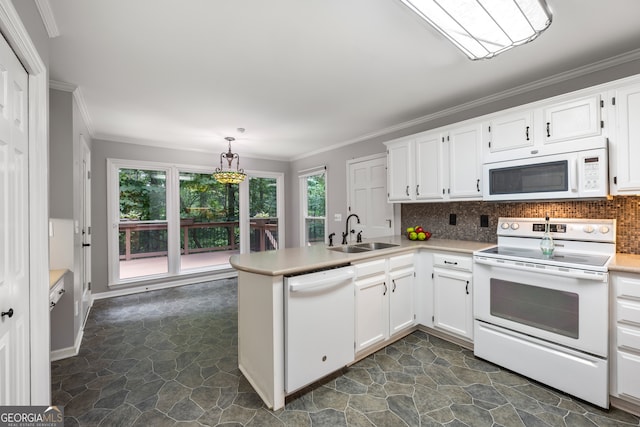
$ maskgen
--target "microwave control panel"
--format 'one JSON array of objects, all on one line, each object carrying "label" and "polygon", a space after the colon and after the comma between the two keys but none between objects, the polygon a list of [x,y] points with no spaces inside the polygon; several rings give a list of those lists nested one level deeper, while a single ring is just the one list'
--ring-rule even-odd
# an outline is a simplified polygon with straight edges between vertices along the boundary
[{"label": "microwave control panel", "polygon": [[605,184],[602,182],[604,178],[601,170],[602,168],[602,159],[598,156],[593,156],[589,157],[583,157],[581,164],[582,168],[583,186],[582,190],[587,191],[597,191]]}]

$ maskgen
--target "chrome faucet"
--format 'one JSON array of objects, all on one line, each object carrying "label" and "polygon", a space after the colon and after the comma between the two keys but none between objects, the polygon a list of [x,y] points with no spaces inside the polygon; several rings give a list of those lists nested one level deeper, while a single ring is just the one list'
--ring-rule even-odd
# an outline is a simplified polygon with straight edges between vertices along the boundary
[{"label": "chrome faucet", "polygon": [[356,219],[358,224],[360,223],[360,220],[357,214],[351,214],[346,218],[345,227],[345,231],[342,235],[342,244],[347,244],[347,237],[349,236],[350,232],[354,234],[355,230],[350,230],[349,227],[349,220],[353,217],[357,218]]}]

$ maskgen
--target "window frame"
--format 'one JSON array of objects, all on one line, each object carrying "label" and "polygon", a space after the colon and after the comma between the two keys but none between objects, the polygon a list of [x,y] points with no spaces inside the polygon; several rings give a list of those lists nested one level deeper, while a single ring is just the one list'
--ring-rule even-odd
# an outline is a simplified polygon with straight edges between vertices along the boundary
[{"label": "window frame", "polygon": [[[107,158],[107,233],[108,287],[115,288],[148,282],[155,282],[173,277],[186,277],[190,275],[206,272],[213,272],[232,269],[229,264],[224,264],[196,269],[181,270],[180,259],[180,173],[214,173],[214,168],[150,161]],[[119,242],[118,238],[120,217],[119,204],[119,169],[157,170],[166,173],[166,204],[168,273],[143,276],[127,279],[120,279],[119,264]],[[285,236],[284,221],[285,215],[284,172],[252,171],[246,171],[247,177],[276,178],[279,239],[281,243],[281,248],[285,248]],[[248,178],[239,184],[238,194],[239,200],[240,253],[249,253],[249,197]]]},{"label": "window frame", "polygon": [[[299,179],[300,197],[300,246],[302,247],[318,245],[327,243],[328,234],[328,170],[326,164],[312,168],[303,170],[298,172]],[[325,181],[325,190],[324,194],[325,208],[325,216],[322,217],[308,216],[308,178],[316,175],[324,175]],[[320,219],[324,220],[324,241],[322,242],[311,243],[307,241],[306,226],[306,219]]]}]

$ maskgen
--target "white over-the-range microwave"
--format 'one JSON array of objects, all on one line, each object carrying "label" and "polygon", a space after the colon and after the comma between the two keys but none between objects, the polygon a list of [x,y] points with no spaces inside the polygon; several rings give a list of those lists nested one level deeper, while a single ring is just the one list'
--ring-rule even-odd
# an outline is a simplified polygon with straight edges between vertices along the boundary
[{"label": "white over-the-range microwave", "polygon": [[492,201],[523,200],[566,199],[587,198],[602,198],[608,196],[608,160],[606,143],[603,139],[604,147],[573,151],[483,164],[483,200]]}]

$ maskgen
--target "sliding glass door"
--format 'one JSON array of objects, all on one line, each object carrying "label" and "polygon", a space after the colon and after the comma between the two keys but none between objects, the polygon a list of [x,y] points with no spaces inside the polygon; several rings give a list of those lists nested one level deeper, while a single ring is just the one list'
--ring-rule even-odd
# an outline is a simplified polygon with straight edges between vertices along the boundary
[{"label": "sliding glass door", "polygon": [[119,279],[128,279],[145,276],[164,274],[168,273],[168,257],[167,186],[167,172],[163,170],[118,168],[119,192],[118,239]]},{"label": "sliding glass door", "polygon": [[226,264],[230,255],[239,252],[240,245],[239,232],[239,203],[238,194],[239,186],[235,184],[222,184],[217,182],[210,173],[179,172],[180,190],[180,271],[206,268]]},{"label": "sliding glass door", "polygon": [[229,268],[228,260],[231,255],[243,252],[274,250],[282,246],[283,233],[282,224],[284,175],[280,173],[248,173],[248,178],[241,184],[220,184],[212,176],[212,171],[183,166],[169,165],[147,162],[132,162],[109,159],[108,164],[108,188],[110,233],[109,238],[109,284],[114,285],[210,270]]}]

